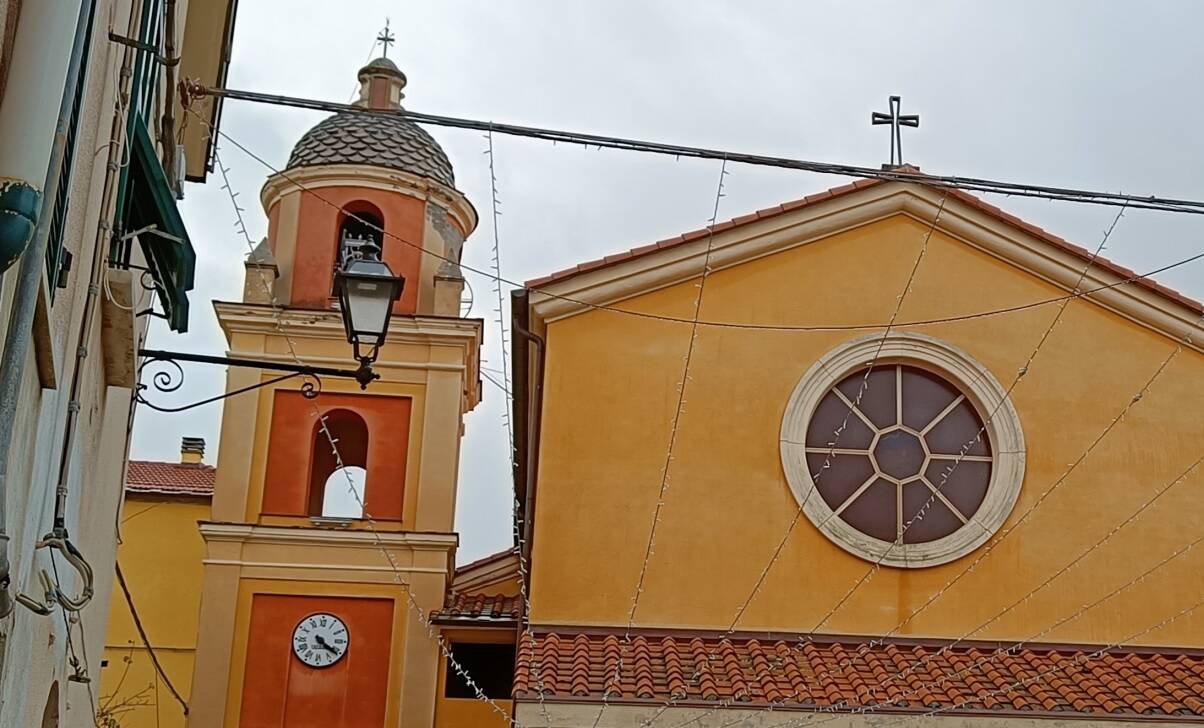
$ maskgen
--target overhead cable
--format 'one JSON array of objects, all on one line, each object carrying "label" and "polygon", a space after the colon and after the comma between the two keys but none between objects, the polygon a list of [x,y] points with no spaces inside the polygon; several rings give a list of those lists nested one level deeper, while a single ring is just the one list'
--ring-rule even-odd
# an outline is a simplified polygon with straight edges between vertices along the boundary
[{"label": "overhead cable", "polygon": [[[1133,273],[1117,280],[1078,292],[1005,307],[951,316],[899,321],[893,324],[893,328],[917,327],[959,322],[1015,313],[1075,298],[1089,297],[1094,294],[1148,279],[1161,273],[1204,259],[1204,251],[1143,273]],[[227,141],[271,172],[317,200],[391,239],[438,260],[456,263],[453,259],[393,233],[356,213],[345,209],[316,189],[301,182],[287,172],[278,168],[225,132],[217,129],[216,134]],[[532,286],[461,263],[460,268],[474,274],[518,288],[523,288],[555,300],[582,306],[591,310],[606,311],[632,317],[669,323],[693,325],[692,319],[633,310],[614,305],[594,303],[552,291],[544,287]],[[730,322],[700,319],[697,326],[736,330],[792,332],[873,331],[885,329],[888,323],[824,324],[773,324]],[[201,116],[190,109],[191,114],[203,120]]]},{"label": "overhead cable", "polygon": [[193,83],[186,86],[188,94],[195,97],[208,96],[337,113],[362,113],[398,116],[420,124],[473,130],[597,148],[607,148],[688,158],[725,160],[729,162],[859,178],[914,182],[921,181],[930,186],[1027,197],[1195,214],[1204,214],[1204,201],[1157,196],[1132,195],[1063,187],[992,180],[978,177],[922,174],[914,167],[877,168],[837,163],[820,162],[594,134],[508,124],[402,110],[380,110],[339,103],[281,95],[212,87]]}]

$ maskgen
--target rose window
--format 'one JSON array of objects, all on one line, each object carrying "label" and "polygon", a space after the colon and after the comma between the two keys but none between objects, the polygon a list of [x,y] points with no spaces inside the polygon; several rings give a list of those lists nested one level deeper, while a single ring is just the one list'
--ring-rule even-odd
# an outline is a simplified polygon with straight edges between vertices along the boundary
[{"label": "rose window", "polygon": [[839,519],[863,535],[890,544],[921,544],[948,537],[972,522],[987,497],[994,460],[990,435],[979,412],[963,392],[945,379],[924,369],[904,364],[879,364],[868,370],[863,368],[842,378],[821,397],[806,427],[805,460],[815,491],[831,511],[829,518]]}]

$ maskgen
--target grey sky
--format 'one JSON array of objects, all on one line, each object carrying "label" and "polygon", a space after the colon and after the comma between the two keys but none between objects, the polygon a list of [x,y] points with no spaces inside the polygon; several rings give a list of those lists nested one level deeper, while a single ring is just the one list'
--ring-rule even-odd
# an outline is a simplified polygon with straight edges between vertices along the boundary
[{"label": "grey sky", "polygon": [[[346,102],[386,15],[399,39],[391,55],[409,77],[405,107],[418,111],[864,165],[887,161],[887,131],[869,126],[870,111],[885,109],[888,94],[902,94],[904,113],[921,113],[921,129],[904,129],[906,160],[930,172],[1204,199],[1201,132],[1204,100],[1197,92],[1204,54],[1199,38],[1204,6],[1191,3],[1007,2],[610,2],[437,2],[259,0],[241,3],[229,85],[237,88]],[[502,216],[500,226],[502,275],[518,281],[705,225],[713,209],[718,163],[592,150],[498,136],[494,142]],[[239,298],[247,247],[233,227],[234,213],[216,174],[206,186],[190,185],[182,208],[199,258],[190,333],[180,337],[153,326],[152,346],[215,354],[225,348],[208,300]],[[509,545],[511,497],[500,391],[486,381],[485,400],[467,419],[457,518],[461,563]],[[1204,249],[1204,218],[1131,210],[1119,225],[1104,255],[1139,271],[1154,268]],[[225,108],[222,130],[281,168],[293,143],[324,114],[230,101]],[[488,269],[492,242],[486,140],[476,132],[431,128],[453,161],[458,184],[480,211],[482,223],[464,249],[468,265]],[[842,183],[840,178],[732,165],[718,215],[722,220]],[[221,405],[211,405],[182,415],[139,410],[133,443],[135,458],[176,459],[181,435],[204,436],[214,463]],[[1112,208],[994,197],[992,203],[1092,249],[1117,211]],[[269,171],[227,143],[221,147],[254,240],[267,231],[257,194]],[[477,297],[473,315],[486,317],[485,366],[501,369],[492,281],[469,275]],[[191,366],[179,402],[217,394],[225,378],[220,367]],[[1171,271],[1158,280],[1196,298],[1204,297],[1204,262]]]}]

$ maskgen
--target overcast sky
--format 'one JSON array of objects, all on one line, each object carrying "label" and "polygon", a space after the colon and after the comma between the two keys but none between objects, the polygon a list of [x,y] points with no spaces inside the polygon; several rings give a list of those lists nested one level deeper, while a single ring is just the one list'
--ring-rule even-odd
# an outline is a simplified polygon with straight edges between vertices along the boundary
[{"label": "overcast sky", "polygon": [[[1204,4],[1064,2],[682,2],[403,2],[379,0],[258,0],[240,3],[229,85],[234,88],[346,102],[386,15],[399,40],[390,55],[409,77],[405,107],[417,111],[859,165],[877,165],[888,160],[887,129],[869,126],[870,111],[886,109],[888,94],[902,95],[904,113],[920,113],[921,128],[904,130],[906,159],[927,172],[1204,199],[1201,137]],[[706,225],[714,203],[719,163],[593,150],[497,136],[494,142],[502,216],[500,227],[502,277],[518,281]],[[209,301],[240,298],[246,243],[233,227],[234,212],[215,174],[206,185],[189,185],[182,209],[199,261],[189,334],[179,336],[153,325],[151,346],[217,354],[226,349]],[[467,417],[457,518],[461,563],[510,545],[511,494],[501,391],[486,381],[485,401]],[[1204,249],[1204,218],[1133,210],[1120,222],[1104,255],[1137,270],[1152,269]],[[486,140],[477,132],[431,128],[455,167],[457,186],[476,204],[482,223],[465,247],[465,263],[483,270],[490,266],[492,238]],[[284,166],[292,145],[323,113],[229,101],[221,129],[279,168]],[[843,183],[842,178],[731,165],[718,215],[722,220]],[[175,460],[181,435],[205,437],[208,463],[216,462],[220,403],[174,416],[139,410],[132,447],[134,458]],[[1115,209],[1057,202],[991,197],[992,202],[1085,247],[1095,248]],[[267,232],[257,195],[269,171],[227,143],[222,150],[254,240]],[[486,318],[485,368],[502,369],[492,280],[469,275],[477,299],[472,315]],[[192,365],[178,402],[220,393],[225,377],[220,367]],[[1157,279],[1195,297],[1204,297],[1204,262],[1171,271]]]}]

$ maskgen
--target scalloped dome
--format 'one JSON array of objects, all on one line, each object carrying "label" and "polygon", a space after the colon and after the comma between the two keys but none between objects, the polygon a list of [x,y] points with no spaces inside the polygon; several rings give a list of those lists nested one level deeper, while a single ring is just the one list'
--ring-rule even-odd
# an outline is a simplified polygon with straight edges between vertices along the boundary
[{"label": "scalloped dome", "polygon": [[423,176],[450,187],[454,185],[454,174],[449,160],[439,144],[424,130],[414,123],[396,115],[366,112],[342,112],[325,119],[305,133],[293,148],[288,164],[288,168],[338,164],[361,164],[388,168]]}]

